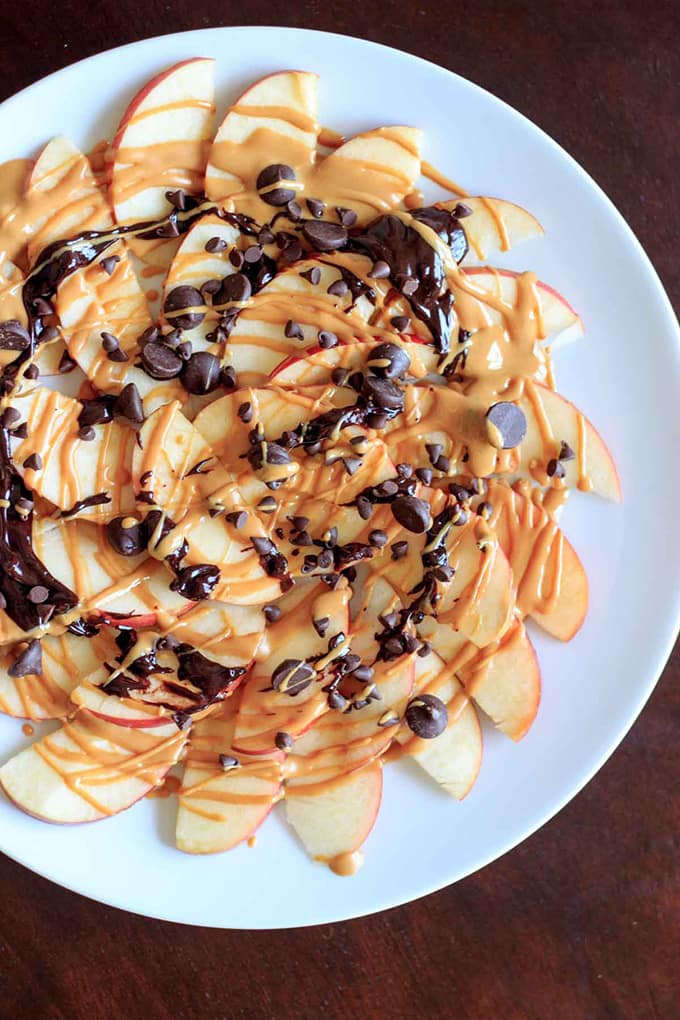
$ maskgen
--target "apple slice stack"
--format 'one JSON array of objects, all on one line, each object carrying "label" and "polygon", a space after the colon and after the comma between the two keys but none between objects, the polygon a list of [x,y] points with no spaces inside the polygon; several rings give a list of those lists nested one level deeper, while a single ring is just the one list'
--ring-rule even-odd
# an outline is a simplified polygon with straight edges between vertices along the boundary
[{"label": "apple slice stack", "polygon": [[[537,715],[542,677],[525,623],[566,642],[578,632],[587,610],[587,574],[557,519],[571,487],[617,501],[621,493],[613,460],[594,426],[556,391],[551,351],[582,334],[582,322],[566,300],[531,273],[496,269],[481,260],[544,233],[532,214],[506,200],[459,196],[429,207],[418,200],[421,131],[408,127],[378,127],[332,147],[318,123],[316,75],[284,70],[254,84],[231,105],[214,133],[213,61],[196,57],[159,74],[131,100],[105,157],[85,155],[58,136],[36,158],[0,166],[0,711],[17,718],[62,723],[0,766],[0,785],[18,806],[41,819],[65,823],[97,820],[117,813],[161,785],[174,765],[182,768],[176,846],[189,853],[214,853],[249,840],[277,802],[308,854],[343,875],[355,871],[380,807],[383,762],[407,755],[455,799],[468,795],[482,766],[482,718],[518,741]],[[43,377],[77,369],[81,380],[70,396],[44,385]]]}]

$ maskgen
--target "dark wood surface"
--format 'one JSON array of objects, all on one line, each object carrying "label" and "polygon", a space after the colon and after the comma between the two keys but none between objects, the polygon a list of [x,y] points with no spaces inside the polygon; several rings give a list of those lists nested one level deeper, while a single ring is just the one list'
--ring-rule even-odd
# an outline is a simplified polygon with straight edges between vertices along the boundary
[{"label": "dark wood surface", "polygon": [[[678,836],[680,821],[678,734],[680,657],[676,652],[646,710],[619,750],[580,796],[545,828],[500,861],[455,886],[406,907],[358,921],[289,933],[220,933],[147,920],[82,900],[0,857],[0,1018],[216,1018],[331,1017],[456,1018],[462,1020],[638,1020],[678,1017],[679,905]],[[678,132],[680,7],[671,0],[573,0],[569,3],[529,0],[421,0],[364,4],[355,0],[296,3],[281,8],[258,0],[239,5],[228,0],[119,0],[110,4],[34,1],[0,7],[1,98],[68,63],[110,47],[155,34],[217,25],[284,23],[352,34],[408,50],[456,71],[501,96],[548,131],[578,159],[617,204],[648,251],[672,297],[680,298],[680,261],[678,257]]]}]

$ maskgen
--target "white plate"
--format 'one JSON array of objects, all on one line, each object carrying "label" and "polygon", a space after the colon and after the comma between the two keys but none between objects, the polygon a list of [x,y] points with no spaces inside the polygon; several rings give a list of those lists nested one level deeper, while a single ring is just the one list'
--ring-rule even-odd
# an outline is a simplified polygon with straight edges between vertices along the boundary
[{"label": "white plate", "polygon": [[[216,56],[220,106],[224,108],[247,83],[271,71],[295,66],[319,72],[322,122],[346,133],[386,123],[413,123],[426,129],[425,157],[474,192],[508,198],[527,206],[546,226],[547,239],[520,247],[506,263],[516,269],[531,268],[568,297],[584,317],[588,336],[556,357],[559,389],[583,409],[609,442],[620,470],[626,500],[621,507],[576,494],[565,511],[565,529],[585,562],[591,585],[591,608],[581,633],[567,646],[533,633],[545,680],[538,721],[518,747],[487,727],[481,776],[465,803],[455,803],[407,765],[387,767],[383,807],[366,847],[366,863],[356,878],[342,879],[308,860],[279,817],[270,817],[258,834],[257,846],[207,858],[185,856],[172,847],[174,806],[159,799],[144,802],[120,816],[91,826],[57,827],[33,820],[0,798],[0,850],[56,882],[103,902],[155,917],[215,927],[273,928],[337,921],[404,903],[460,879],[509,850],[555,814],[596,772],[623,737],[649,695],[671,649],[680,613],[680,549],[675,518],[680,501],[679,447],[680,347],[672,310],[651,265],[628,227],[598,187],[554,142],[516,112],[476,86],[419,59],[368,42],[315,32],[272,28],[220,29],[165,36],[100,54],[38,82],[0,107],[0,160],[26,155],[60,131],[84,147],[111,134],[128,99],[148,77],[183,57]],[[19,722],[0,718],[0,760],[27,743]]]}]

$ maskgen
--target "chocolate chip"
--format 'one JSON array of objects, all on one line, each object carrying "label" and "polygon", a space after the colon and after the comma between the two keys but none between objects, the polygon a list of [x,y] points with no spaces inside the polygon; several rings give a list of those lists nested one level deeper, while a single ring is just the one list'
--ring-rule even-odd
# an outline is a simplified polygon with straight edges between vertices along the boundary
[{"label": "chocolate chip", "polygon": [[240,404],[237,413],[241,421],[247,424],[252,421],[253,415],[254,413],[252,405],[250,401],[247,401]]},{"label": "chocolate chip", "polygon": [[273,244],[275,239],[275,235],[269,226],[265,224],[259,231],[257,236],[258,244],[265,245]]},{"label": "chocolate chip", "polygon": [[186,192],[182,188],[175,190],[170,190],[165,192],[165,197],[172,207],[183,212],[186,208],[187,202],[186,203],[187,196]]},{"label": "chocolate chip", "polygon": [[7,407],[2,413],[0,417],[0,425],[2,428],[9,429],[19,421],[21,417],[21,415],[19,411],[12,407]]},{"label": "chocolate chip", "polygon": [[346,368],[336,367],[331,371],[331,379],[334,384],[338,386],[344,386],[348,381],[350,373]]},{"label": "chocolate chip", "polygon": [[389,379],[367,376],[364,381],[362,389],[363,395],[376,407],[381,410],[402,411],[404,406],[404,393],[402,389]]},{"label": "chocolate chip", "polygon": [[433,473],[430,468],[418,468],[415,472],[417,478],[425,485],[429,486],[432,481]]},{"label": "chocolate chip", "polygon": [[330,622],[329,617],[322,617],[324,618],[313,619],[312,622],[315,630],[319,636],[323,638],[326,634],[328,629],[329,623]]},{"label": "chocolate chip", "polygon": [[[294,170],[286,164],[276,163],[267,166],[259,173],[255,183],[261,199],[266,203],[276,207],[284,206],[296,197],[295,189],[285,188],[285,182],[297,181]],[[280,182],[282,186],[267,191],[266,189]]]},{"label": "chocolate chip", "polygon": [[105,527],[105,534],[110,545],[120,556],[136,556],[143,552],[148,545],[142,524],[131,517],[117,517],[108,522]]},{"label": "chocolate chip", "polygon": [[38,296],[33,303],[33,307],[36,314],[40,317],[47,317],[54,314],[54,309],[51,303],[46,299]]},{"label": "chocolate chip", "polygon": [[559,461],[569,461],[574,460],[576,456],[575,451],[571,447],[566,441],[561,441],[560,451],[558,457]]},{"label": "chocolate chip", "polygon": [[391,549],[391,555],[393,560],[398,560],[404,557],[408,551],[408,542],[404,541],[399,541],[392,544]]},{"label": "chocolate chip", "polygon": [[275,553],[276,549],[275,545],[273,544],[271,540],[265,537],[255,536],[251,538],[251,543],[259,556],[267,556]]},{"label": "chocolate chip", "polygon": [[302,249],[300,243],[296,240],[289,243],[283,248],[282,255],[285,261],[292,263],[298,261],[302,256]]},{"label": "chocolate chip", "polygon": [[409,317],[404,315],[399,315],[391,318],[390,323],[398,333],[405,333],[409,328],[411,321]]},{"label": "chocolate chip", "polygon": [[302,328],[296,321],[289,319],[286,323],[284,329],[284,334],[287,338],[300,340],[304,340],[304,334]]},{"label": "chocolate chip", "polygon": [[301,276],[309,281],[312,285],[317,286],[320,281],[321,277],[321,272],[319,267],[315,266],[308,270],[301,272]]},{"label": "chocolate chip", "polygon": [[352,670],[352,677],[363,684],[367,684],[371,682],[374,675],[374,671],[370,666],[363,664]]},{"label": "chocolate chip", "polygon": [[141,353],[141,357],[144,369],[148,375],[157,380],[168,380],[179,375],[182,370],[183,364],[182,360],[177,353],[163,343],[157,342],[152,342],[145,345]]},{"label": "chocolate chip", "polygon": [[367,520],[372,516],[373,510],[373,506],[366,496],[359,496],[356,502],[357,510],[360,516],[363,520]]},{"label": "chocolate chip", "polygon": [[453,211],[453,216],[457,219],[465,218],[473,214],[473,209],[464,203],[460,202],[456,204],[456,205]]},{"label": "chocolate chip", "polygon": [[112,362],[117,363],[123,363],[129,361],[129,357],[127,353],[119,347],[107,353],[107,359]]},{"label": "chocolate chip", "polygon": [[432,650],[432,645],[427,641],[422,641],[417,653],[419,657],[424,658],[431,654]]},{"label": "chocolate chip", "polygon": [[219,761],[221,768],[225,771],[229,771],[239,766],[239,761],[233,756],[225,754],[219,754]]},{"label": "chocolate chip", "polygon": [[59,330],[54,326],[46,326],[40,334],[40,343],[42,344],[46,343],[55,339],[59,336]]},{"label": "chocolate chip", "polygon": [[38,605],[45,603],[49,596],[49,592],[48,588],[42,585],[36,585],[31,587],[28,593],[28,598],[31,603]]},{"label": "chocolate chip", "polygon": [[477,506],[477,514],[486,520],[490,519],[493,514],[493,508],[491,503],[483,501]]},{"label": "chocolate chip", "polygon": [[[212,297],[221,289],[222,283],[221,279],[214,278],[206,280],[201,286],[200,289],[201,296],[205,300],[208,296]],[[167,334],[164,339],[166,343],[170,342]]]},{"label": "chocolate chip", "polygon": [[59,374],[67,374],[74,370],[77,366],[76,361],[71,356],[68,351],[65,350],[62,354],[58,367]]},{"label": "chocolate chip", "polygon": [[377,260],[373,265],[368,275],[368,279],[387,279],[390,275],[391,270],[388,264],[382,260]]},{"label": "chocolate chip", "polygon": [[431,463],[433,466],[439,458],[443,451],[442,445],[438,443],[425,443],[425,448]]},{"label": "chocolate chip", "polygon": [[281,731],[276,733],[275,738],[275,744],[278,750],[289,750],[293,747],[294,743],[293,739],[289,733]]},{"label": "chocolate chip", "polygon": [[549,460],[547,466],[546,471],[549,477],[563,478],[565,476],[566,470],[562,462],[554,458]]},{"label": "chocolate chip", "polygon": [[219,359],[213,354],[207,351],[193,353],[182,367],[180,378],[183,386],[190,393],[200,395],[210,393],[219,386],[221,368]]},{"label": "chocolate chip", "polygon": [[349,286],[343,279],[339,279],[332,282],[327,289],[327,293],[332,296],[343,297],[347,295],[349,291]]},{"label": "chocolate chip", "polygon": [[387,342],[377,346],[371,353],[366,365],[377,376],[392,380],[404,378],[410,367],[410,358],[403,348],[391,342]]},{"label": "chocolate chip", "polygon": [[371,545],[377,548],[382,548],[386,545],[388,538],[387,534],[384,530],[378,529],[373,529],[368,536],[368,540]]},{"label": "chocolate chip", "polygon": [[95,440],[96,434],[95,429],[90,426],[83,426],[78,430],[78,435],[80,439],[87,442]]},{"label": "chocolate chip", "polygon": [[397,497],[391,504],[392,513],[396,520],[407,530],[416,534],[422,534],[430,528],[432,521],[431,511],[428,503],[414,496],[404,495]]},{"label": "chocolate chip", "polygon": [[102,347],[105,352],[109,353],[119,348],[119,341],[114,335],[106,331],[104,331],[100,334],[102,342]]},{"label": "chocolate chip", "polygon": [[256,263],[261,259],[263,254],[262,248],[259,244],[254,244],[245,249],[244,254],[244,259],[247,264],[252,264]]},{"label": "chocolate chip", "polygon": [[408,703],[405,713],[406,722],[415,735],[423,739],[432,739],[444,732],[448,723],[448,712],[445,704],[435,695],[425,693],[417,696]]},{"label": "chocolate chip", "polygon": [[299,221],[302,215],[301,205],[294,199],[287,203],[287,212],[290,219],[294,222]]},{"label": "chocolate chip", "polygon": [[188,566],[179,571],[176,578],[170,585],[170,589],[191,601],[198,601],[208,598],[217,586],[221,577],[219,567],[211,564],[198,564],[196,565]]},{"label": "chocolate chip", "polygon": [[347,231],[343,226],[325,221],[317,221],[311,220],[304,223],[302,230],[303,237],[314,249],[323,252],[335,251],[344,246],[347,241]]},{"label": "chocolate chip", "polygon": [[321,219],[325,207],[325,203],[315,198],[307,198],[305,201],[310,214],[315,218]]},{"label": "chocolate chip", "polygon": [[328,693],[327,702],[329,709],[341,711],[345,709],[349,701],[337,690],[333,689]]},{"label": "chocolate chip", "polygon": [[115,269],[116,264],[120,261],[119,256],[110,256],[101,260],[99,264],[101,268],[107,275],[111,276]]},{"label": "chocolate chip", "polygon": [[351,477],[361,467],[362,461],[360,457],[344,457],[342,460],[346,471]]},{"label": "chocolate chip", "polygon": [[391,479],[387,479],[387,480],[379,484],[375,487],[375,491],[378,496],[390,498],[398,493],[399,487],[397,483]]},{"label": "chocolate chip", "polygon": [[276,500],[273,496],[265,496],[257,503],[257,509],[265,513],[273,513],[277,505]]},{"label": "chocolate chip", "polygon": [[39,378],[40,372],[38,365],[34,364],[29,364],[24,372],[25,378],[34,381]]},{"label": "chocolate chip", "polygon": [[[181,329],[193,329],[202,323],[205,317],[205,312],[201,310],[204,303],[202,296],[196,288],[186,285],[180,285],[169,292],[165,300],[164,311],[167,319],[175,326]],[[167,376],[159,378],[170,378]]]},{"label": "chocolate chip", "polygon": [[205,250],[210,253],[218,253],[224,251],[228,246],[226,241],[218,236],[213,236],[205,243]]},{"label": "chocolate chip", "polygon": [[132,424],[143,424],[144,418],[142,400],[138,388],[133,382],[125,386],[115,400],[114,409],[115,414],[125,419]]},{"label": "chocolate chip", "polygon": [[192,341],[183,341],[176,347],[176,351],[179,357],[184,361],[188,361],[192,355],[193,349]]},{"label": "chocolate chip", "polygon": [[317,561],[317,565],[321,570],[326,570],[333,566],[334,560],[333,552],[329,549],[324,549],[318,554]]},{"label": "chocolate chip", "polygon": [[242,511],[233,511],[226,514],[226,519],[232,526],[238,530],[244,527],[247,522],[248,516],[246,511],[240,510]]},{"label": "chocolate chip", "polygon": [[230,252],[228,257],[231,264],[238,270],[243,266],[244,260],[243,253],[239,249],[233,248]]},{"label": "chocolate chip", "polygon": [[336,212],[342,225],[348,228],[354,226],[357,220],[357,214],[353,209],[342,207],[336,207]]},{"label": "chocolate chip", "polygon": [[517,447],[525,437],[527,426],[526,418],[521,408],[515,404],[504,400],[491,406],[487,412],[486,417],[487,435],[490,443],[498,449],[507,449]]},{"label": "chocolate chip", "polygon": [[444,473],[448,473],[450,469],[450,459],[442,454],[438,457],[433,466],[437,470]]},{"label": "chocolate chip", "polygon": [[274,623],[278,621],[282,615],[282,611],[278,605],[265,605],[263,608],[263,612],[265,619],[268,623]]},{"label": "chocolate chip", "polygon": [[325,330],[321,330],[318,334],[318,341],[320,346],[324,349],[330,349],[338,345],[338,336],[333,332]]},{"label": "chocolate chip", "polygon": [[39,453],[32,453],[23,463],[23,467],[37,471],[41,470],[43,466],[43,461]]},{"label": "chocolate chip", "polygon": [[286,659],[277,666],[272,676],[272,685],[273,689],[293,696],[299,693],[310,685],[315,674],[314,670],[309,664],[297,659]]},{"label": "chocolate chip", "polygon": [[30,336],[26,330],[17,319],[11,319],[0,323],[0,349],[21,351],[27,349],[30,345]]},{"label": "chocolate chip", "polygon": [[10,676],[16,678],[32,675],[41,675],[43,667],[42,664],[42,650],[40,641],[37,638],[30,641],[25,649],[17,658],[7,671]]}]

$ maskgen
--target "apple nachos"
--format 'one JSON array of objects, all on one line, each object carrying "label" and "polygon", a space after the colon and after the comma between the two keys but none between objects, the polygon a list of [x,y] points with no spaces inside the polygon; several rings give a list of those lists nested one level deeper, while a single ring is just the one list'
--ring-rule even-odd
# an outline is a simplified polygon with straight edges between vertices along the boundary
[{"label": "apple nachos", "polygon": [[[34,161],[18,159],[0,166],[0,710],[19,719],[63,722],[1,765],[0,784],[17,806],[48,822],[76,823],[109,817],[162,786],[175,765],[184,771],[178,791],[177,847],[192,854],[222,851],[250,838],[278,800],[308,853],[342,875],[354,872],[380,804],[383,762],[407,755],[456,799],[467,795],[481,767],[481,714],[515,741],[524,736],[538,712],[541,672],[524,621],[566,642],[579,630],[587,609],[587,575],[557,520],[570,488],[621,498],[615,465],[596,429],[555,387],[551,348],[582,333],[579,318],[565,299],[531,273],[496,269],[485,258],[543,233],[535,217],[510,201],[468,195],[451,183],[452,198],[427,206],[418,185],[423,175],[441,180],[421,159],[421,133],[412,127],[382,127],[345,140],[318,126],[316,75],[290,71],[269,75],[240,95],[216,130],[212,60],[193,58],[152,79],[129,104],[113,140],[86,156],[62,136],[52,139]],[[76,382],[67,396],[59,379],[72,371]]]}]

